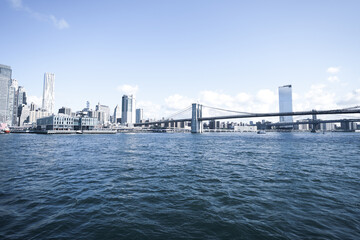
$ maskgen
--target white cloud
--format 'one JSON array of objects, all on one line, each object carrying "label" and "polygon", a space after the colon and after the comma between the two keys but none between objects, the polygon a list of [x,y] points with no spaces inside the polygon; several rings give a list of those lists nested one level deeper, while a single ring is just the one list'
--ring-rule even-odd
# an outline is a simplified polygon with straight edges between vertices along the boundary
[{"label": "white cloud", "polygon": [[232,96],[222,93],[211,91],[206,90],[200,92],[200,103],[206,104],[213,107],[222,107],[226,108],[234,106],[233,105],[234,99]]},{"label": "white cloud", "polygon": [[336,76],[329,76],[328,79],[328,81],[333,82],[340,82],[339,78]]},{"label": "white cloud", "polygon": [[54,16],[50,14],[45,14],[39,13],[26,6],[22,3],[22,0],[8,0],[13,8],[14,8],[18,10],[22,10],[26,12],[33,17],[40,21],[50,22],[57,28],[61,30],[64,29],[69,28],[69,25],[65,19],[58,19]]},{"label": "white cloud", "polygon": [[340,67],[329,67],[327,70],[327,72],[331,74],[335,74],[339,72],[340,71]]},{"label": "white cloud", "polygon": [[180,110],[185,108],[191,105],[193,101],[191,99],[184,96],[178,95],[180,94],[174,94],[176,95],[172,95],[166,98],[165,97],[165,102],[168,109],[176,110]]},{"label": "white cloud", "polygon": [[292,94],[293,101],[294,99],[295,101],[299,99],[299,94],[294,92]]},{"label": "white cloud", "polygon": [[137,85],[133,86],[126,84],[122,85],[117,86],[117,90],[122,93],[128,95],[136,95],[137,91],[138,91],[138,87]]},{"label": "white cloud", "polygon": [[159,119],[162,117],[163,117],[162,109],[161,105],[155,104],[149,101],[140,101],[136,103],[136,107],[138,108],[142,108],[143,109],[144,119]]},{"label": "white cloud", "polygon": [[61,20],[56,19],[53,15],[50,15],[49,17],[55,26],[59,29],[64,29],[69,27],[69,24],[63,19],[59,19]]},{"label": "white cloud", "polygon": [[278,98],[277,94],[276,94],[272,91],[268,89],[260,89],[256,95],[256,99],[262,103],[267,104],[271,104],[275,103]]},{"label": "white cloud", "polygon": [[322,84],[316,84],[311,86],[309,91],[305,94],[306,106],[308,110],[311,109],[318,109],[316,110],[324,109],[328,109],[337,108],[337,104],[335,102],[335,98],[336,94],[326,89],[326,85]]},{"label": "white cloud", "polygon": [[252,97],[250,97],[252,96],[246,93],[240,93],[236,95],[235,98],[238,102],[243,103],[245,103],[251,100]]},{"label": "white cloud", "polygon": [[[200,92],[199,102],[205,106],[216,107],[229,110],[241,112],[272,112],[277,111],[277,105],[276,103],[277,99],[277,95],[272,91],[268,89],[262,89],[254,96],[250,94],[246,93],[239,93],[234,96],[228,94],[211,91],[204,91]],[[230,112],[218,111],[207,111],[202,114],[215,115],[228,115]]]},{"label": "white cloud", "polygon": [[350,106],[359,106],[360,104],[360,89],[357,89],[347,94],[344,99],[339,101],[338,104],[340,105],[349,107]]},{"label": "white cloud", "polygon": [[34,95],[30,95],[28,96],[27,97],[27,104],[29,104],[33,103],[37,105],[37,107],[41,107],[42,105],[42,98]]}]

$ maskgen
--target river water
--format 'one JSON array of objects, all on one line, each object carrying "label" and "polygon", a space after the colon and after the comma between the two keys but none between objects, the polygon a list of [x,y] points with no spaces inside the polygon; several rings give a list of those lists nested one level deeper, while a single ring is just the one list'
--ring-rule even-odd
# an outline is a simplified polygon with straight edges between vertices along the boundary
[{"label": "river water", "polygon": [[278,133],[256,134],[251,133],[163,134],[149,134],[86,135],[46,135],[18,134],[0,135],[0,239],[360,239],[360,133],[330,133],[322,134],[300,133]]}]

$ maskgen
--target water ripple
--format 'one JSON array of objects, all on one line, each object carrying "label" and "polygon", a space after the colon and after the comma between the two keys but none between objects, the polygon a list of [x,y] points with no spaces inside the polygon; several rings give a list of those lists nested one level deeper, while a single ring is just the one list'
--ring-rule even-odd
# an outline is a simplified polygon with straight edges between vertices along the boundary
[{"label": "water ripple", "polygon": [[270,133],[265,135],[228,133],[215,133],[198,135],[184,134],[139,134],[50,136],[21,134],[0,135],[0,200],[0,239],[196,239],[360,239],[360,134],[346,134]]}]

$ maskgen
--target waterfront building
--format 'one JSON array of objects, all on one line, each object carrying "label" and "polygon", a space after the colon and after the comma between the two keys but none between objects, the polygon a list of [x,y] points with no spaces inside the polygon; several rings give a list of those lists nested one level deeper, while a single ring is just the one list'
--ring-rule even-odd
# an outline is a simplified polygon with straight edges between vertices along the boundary
[{"label": "waterfront building", "polygon": [[310,124],[308,122],[311,120],[309,119],[305,119],[303,120],[299,120],[296,122],[300,122],[303,124],[298,124],[297,130],[302,131],[309,131],[310,129]]},{"label": "waterfront building", "polygon": [[209,123],[209,129],[220,129],[221,127],[221,123],[220,121],[210,120]]},{"label": "waterfront building", "polygon": [[9,114],[8,101],[9,88],[10,82],[12,78],[12,70],[10,66],[2,65],[0,63],[0,123],[9,123],[10,118]]},{"label": "waterfront building", "polygon": [[136,123],[141,123],[143,119],[143,109],[139,109],[141,108],[137,109],[136,110]]},{"label": "waterfront building", "polygon": [[347,131],[345,132],[351,131],[355,131],[357,128],[356,123],[344,120],[343,119],[340,123],[340,130],[343,131]]},{"label": "waterfront building", "polygon": [[132,95],[123,95],[122,100],[122,112],[121,123],[125,125],[126,124],[131,124],[135,123],[135,97]]},{"label": "waterfront building", "polygon": [[242,126],[240,125],[238,126],[234,126],[233,128],[235,132],[256,132],[258,130],[257,127],[257,126],[242,125]]},{"label": "waterfront building", "polygon": [[99,102],[97,106],[96,104],[96,108],[95,110],[97,118],[100,124],[106,125],[110,123],[110,109],[109,107],[105,105],[101,105]]},{"label": "waterfront building", "polygon": [[336,129],[336,125],[337,127],[336,123],[321,123],[320,126],[320,130],[323,131],[335,131]]},{"label": "waterfront building", "polygon": [[18,105],[17,103],[18,99],[18,84],[17,80],[13,79],[11,79],[9,88],[8,101],[8,110],[9,114],[8,125],[15,126],[17,126]]},{"label": "waterfront building", "polygon": [[63,114],[56,114],[58,115],[53,115],[46,117],[38,119],[37,120],[37,129],[42,130],[92,130],[98,125],[98,121],[96,118],[82,117],[74,117],[69,115]]},{"label": "waterfront building", "polygon": [[63,107],[59,109],[58,112],[59,113],[66,114],[67,115],[71,115],[71,108]]},{"label": "waterfront building", "polygon": [[62,114],[56,114],[58,115],[53,115],[46,117],[38,119],[37,120],[37,125],[38,129],[47,130],[73,130],[74,126],[74,118],[68,115]]},{"label": "waterfront building", "polygon": [[44,76],[43,96],[42,103],[42,108],[47,110],[50,114],[52,114],[54,109],[55,99],[54,87],[55,79],[55,74],[51,73],[45,73]]},{"label": "waterfront building", "polygon": [[[279,87],[279,112],[282,113],[287,112],[291,112],[293,111],[292,106],[292,86],[290,85],[287,85]],[[293,117],[291,116],[280,116],[280,122],[293,122]],[[287,129],[294,127],[291,125],[286,126],[280,127],[283,128],[289,128]]]},{"label": "waterfront building", "polygon": [[116,105],[115,110],[114,108],[113,123],[119,123],[121,119],[121,111],[119,105]]}]

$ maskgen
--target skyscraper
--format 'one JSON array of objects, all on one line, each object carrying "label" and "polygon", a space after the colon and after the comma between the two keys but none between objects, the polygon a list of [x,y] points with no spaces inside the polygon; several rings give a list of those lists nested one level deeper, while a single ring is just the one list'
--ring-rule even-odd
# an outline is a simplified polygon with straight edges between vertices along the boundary
[{"label": "skyscraper", "polygon": [[136,123],[140,123],[143,119],[143,109],[138,108],[140,109],[136,109]]},{"label": "skyscraper", "polygon": [[55,74],[51,73],[45,73],[44,76],[43,98],[42,104],[42,108],[45,109],[51,114],[53,113],[55,98],[54,94],[54,90]]},{"label": "skyscraper", "polygon": [[18,94],[17,100],[17,104],[18,106],[22,104],[26,104],[25,105],[27,104],[27,100],[26,91],[24,87],[20,86],[18,88],[17,96]]},{"label": "skyscraper", "polygon": [[9,85],[11,78],[11,74],[12,72],[11,67],[4,65],[0,64],[0,123],[7,123],[9,119],[8,98],[9,100]]},{"label": "skyscraper", "polygon": [[[290,85],[287,85],[279,87],[279,112],[281,113],[288,112],[292,112],[292,86]],[[280,116],[280,122],[293,122],[293,117],[291,116]],[[291,126],[285,126],[288,127],[293,127]]]},{"label": "skyscraper", "polygon": [[133,95],[123,95],[122,100],[122,114],[121,123],[124,124],[131,124],[135,123],[135,97],[134,99]]},{"label": "skyscraper", "polygon": [[17,125],[18,106],[17,101],[18,103],[18,83],[16,79],[11,79],[10,82],[9,86],[8,103],[8,110],[9,114],[8,125],[15,126]]},{"label": "skyscraper", "polygon": [[114,110],[113,122],[115,123],[119,123],[118,122],[121,118],[121,111],[119,105],[116,105],[115,109]]},{"label": "skyscraper", "polygon": [[99,102],[97,106],[96,104],[96,113],[98,120],[100,124],[105,124],[105,125],[109,124],[110,120],[110,109],[109,107],[105,105],[101,105]]}]

